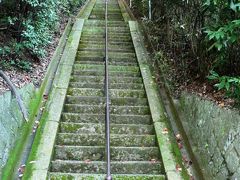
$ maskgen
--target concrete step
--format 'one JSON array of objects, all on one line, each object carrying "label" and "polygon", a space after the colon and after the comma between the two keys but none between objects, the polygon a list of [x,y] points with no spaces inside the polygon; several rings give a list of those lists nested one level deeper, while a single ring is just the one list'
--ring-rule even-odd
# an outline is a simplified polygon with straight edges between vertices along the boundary
[{"label": "concrete step", "polygon": [[[105,79],[105,77],[103,76],[82,76],[72,75],[70,80],[72,81],[70,82],[74,82],[89,83],[103,83]],[[142,78],[138,77],[111,77],[109,80],[110,85],[112,83],[125,83],[127,86],[127,83],[141,83],[142,85],[143,81]]]},{"label": "concrete step", "polygon": [[[83,123],[104,123],[105,121],[105,114],[99,114],[101,113],[93,114],[87,114],[69,113],[63,112],[62,115],[62,122],[66,122]],[[151,115],[123,115],[125,114],[120,115],[114,114],[110,114],[110,117],[111,123],[118,124],[148,124],[148,125],[152,124],[152,122]]]},{"label": "concrete step", "polygon": [[[112,83],[110,84],[109,85],[109,89],[125,89],[140,90],[144,90],[144,85],[139,83],[132,83],[128,84],[122,83]],[[98,89],[102,89],[104,88],[104,84],[102,83],[86,83],[82,82],[84,83],[78,82],[70,82],[69,87],[72,88],[85,88]]]},{"label": "concrete step", "polygon": [[[105,66],[101,65],[87,65],[75,64],[73,68],[73,71],[83,71],[87,70],[96,71],[105,71]],[[110,65],[108,66],[109,72],[115,71],[124,72],[140,72],[140,70],[138,66],[127,66],[129,67],[123,66],[116,66]]]},{"label": "concrete step", "polygon": [[[85,96],[73,96],[67,95],[65,103],[68,104],[82,104],[93,105],[97,105],[104,104],[106,99],[105,97],[94,96],[88,97],[90,96],[83,97]],[[143,106],[147,106],[148,104],[147,98],[111,98],[110,102],[112,106],[117,105],[121,106],[128,105]]]},{"label": "concrete step", "polygon": [[[73,75],[88,76],[103,76],[105,75],[105,71],[103,70],[101,71],[95,70],[96,71],[92,70],[88,70],[82,71],[84,70],[79,71],[77,70],[73,70]],[[125,77],[141,77],[141,73],[140,72],[136,72],[126,71],[127,72],[121,71],[110,71],[109,74],[109,76],[114,77],[112,76]]]},{"label": "concrete step", "polygon": [[[98,14],[94,15],[95,14],[91,15],[90,14],[89,19],[93,19],[104,20],[105,19],[105,15]],[[120,17],[117,15],[118,16],[114,15],[108,15],[108,18],[112,20],[119,20],[119,21],[123,20],[123,17]]]},{"label": "concrete step", "polygon": [[[88,174],[70,173],[66,173],[53,172],[49,173],[49,178],[52,180],[66,179],[71,180],[69,179],[74,180],[86,179],[89,180],[102,180],[106,178],[106,174]],[[166,179],[165,175],[159,175],[141,174],[123,174],[115,175],[117,174],[112,174],[112,178],[115,180],[164,180]]]},{"label": "concrete step", "polygon": [[[85,20],[84,25],[86,27],[105,27],[105,20]],[[128,23],[127,23],[123,21],[117,21],[109,20],[108,23],[108,27],[125,27],[129,28],[129,27]]]},{"label": "concrete step", "polygon": [[[105,146],[105,134],[84,134],[64,133],[58,133],[58,135],[56,141],[56,145],[64,146],[68,145],[75,146]],[[129,135],[111,134],[110,137],[111,141],[110,139],[111,146],[132,147],[155,147],[157,143],[155,135]]]},{"label": "concrete step", "polygon": [[[119,36],[121,37],[115,36],[110,36],[109,38],[108,36],[108,41],[111,42],[132,42],[131,36]],[[88,35],[84,35],[86,36],[82,36],[81,39],[83,41],[90,41],[88,40],[100,41],[104,42],[105,40],[104,36],[90,35],[92,36]]]},{"label": "concrete step", "polygon": [[[57,146],[59,145],[55,146],[54,159],[65,160],[73,160],[84,161],[88,160],[93,161],[104,161],[106,157],[104,156],[106,155],[105,150],[105,146]],[[111,160],[114,161],[158,161],[160,156],[159,150],[158,147],[112,147],[110,148],[111,154]]]},{"label": "concrete step", "polygon": [[[102,56],[102,60],[105,55],[105,52],[101,52],[85,51],[78,51],[77,55],[80,57],[96,57],[101,58]],[[135,59],[136,57],[135,53],[124,53],[120,52],[122,53],[116,52],[109,52],[108,54],[110,59],[117,57],[120,58]]]},{"label": "concrete step", "polygon": [[[119,16],[117,17],[122,18],[121,11],[118,9],[114,9],[116,8],[108,10],[108,16],[116,16],[114,17]],[[98,15],[102,16],[105,16],[105,11],[101,11],[103,10],[99,8],[94,8],[92,12],[92,15],[100,16]]]},{"label": "concrete step", "polygon": [[[60,122],[60,127],[59,132],[64,133],[70,133],[89,134],[104,134],[105,132],[105,124],[103,123],[78,123],[66,122],[62,122],[61,124]],[[115,134],[137,134],[141,135],[146,134],[154,134],[154,129],[153,125],[145,125],[125,124],[111,124],[110,127],[110,133]]]},{"label": "concrete step", "polygon": [[[86,45],[101,46],[105,46],[105,41],[98,41],[94,39],[90,39],[88,40],[80,40],[80,45]],[[123,42],[117,41],[119,42],[109,41],[108,44],[109,46],[113,46],[118,47],[118,46],[123,47],[128,47],[126,46],[132,47],[133,47],[133,46],[132,42]]]},{"label": "concrete step", "polygon": [[[85,42],[81,42],[79,46],[79,50],[86,48],[98,49],[102,49],[101,50],[105,48],[105,44],[104,43],[100,44],[96,44],[92,42],[86,41]],[[111,51],[113,49],[118,50],[116,49],[127,50],[125,51],[130,50],[134,50],[134,46],[130,43],[128,44],[109,44],[108,47]]]},{"label": "concrete step", "polygon": [[[81,173],[105,173],[106,171],[106,163],[101,161],[94,161],[88,162],[82,161],[60,160],[56,160],[51,162],[51,171],[54,172],[60,172]],[[112,173],[121,174],[126,174],[124,173],[132,174],[161,174],[162,172],[163,167],[161,163],[156,161],[157,162],[147,161],[129,161],[125,162],[113,161],[111,163],[111,171]]]},{"label": "concrete step", "polygon": [[[110,66],[122,66],[126,67],[126,65],[131,66],[129,67],[134,67],[138,69],[138,64],[136,58],[116,57],[110,57],[108,60]],[[95,64],[95,62],[100,62],[104,63],[105,61],[104,57],[89,57],[81,55],[82,56],[77,56],[76,61],[75,59],[75,64],[74,66],[78,65],[81,62],[88,62],[90,63],[89,66],[94,66],[98,65],[98,64]],[[100,65],[98,66],[102,66],[102,68],[104,68],[103,64],[99,64]],[[111,70],[111,67],[109,67],[109,70]]]},{"label": "concrete step", "polygon": [[[109,46],[108,51],[109,52],[116,52],[120,53],[118,52],[129,53],[133,53],[134,51],[134,49],[132,48],[125,49],[118,47],[120,48],[110,48]],[[105,51],[105,47],[96,47],[96,48],[89,46],[90,47],[80,48],[81,51],[88,51],[99,52],[103,52]]]},{"label": "concrete step", "polygon": [[[70,104],[65,104],[64,108],[64,112],[79,113],[87,114],[91,114],[91,113],[95,114],[99,113],[100,114],[104,114],[105,112],[105,106],[101,105],[88,105]],[[110,113],[113,114],[122,114],[139,115],[150,115],[150,110],[148,106],[110,106]]]},{"label": "concrete step", "polygon": [[[129,40],[127,41],[131,40],[131,36],[130,33],[117,33],[111,34],[112,33],[108,34],[108,41],[122,41],[124,42],[125,40]],[[81,39],[96,39],[103,40],[101,39],[105,40],[105,33],[85,33],[81,35]]]},{"label": "concrete step", "polygon": [[[130,35],[130,31],[128,27],[126,26],[119,27],[115,26],[111,26],[109,27],[108,28],[108,34],[119,33],[126,33]],[[102,27],[97,27],[91,28],[91,29],[87,27],[83,28],[83,32],[82,32],[83,34],[87,33],[96,34],[101,33],[105,33],[105,28],[104,26]]]},{"label": "concrete step", "polygon": [[[77,59],[75,62],[75,64],[80,64],[91,65],[89,64],[96,65],[103,65],[106,63],[102,60],[96,61],[89,61],[83,60],[86,58],[79,58],[81,59]],[[137,62],[125,62],[113,61],[109,61],[108,63],[109,65],[120,66],[136,66],[138,65]]]},{"label": "concrete step", "polygon": [[[140,90],[124,89],[109,89],[110,97],[120,97],[125,98],[123,97],[140,98],[146,98],[146,94],[144,90]],[[97,96],[104,97],[104,88],[100,89],[90,88],[69,88],[67,94],[73,96]]]},{"label": "concrete step", "polygon": [[[131,37],[131,35],[129,31],[124,31],[122,30],[118,31],[114,30],[116,31],[111,30],[113,31],[108,32],[108,37],[112,38],[117,37],[123,37],[123,38],[127,37]],[[105,38],[105,29],[102,29],[96,32],[94,31],[87,30],[82,33],[82,37],[89,36],[98,36],[102,38],[102,37]]]}]

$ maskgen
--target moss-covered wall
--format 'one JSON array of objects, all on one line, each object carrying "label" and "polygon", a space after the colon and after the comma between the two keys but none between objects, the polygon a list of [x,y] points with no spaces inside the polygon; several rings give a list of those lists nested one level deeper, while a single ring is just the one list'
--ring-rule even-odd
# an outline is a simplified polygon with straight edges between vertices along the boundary
[{"label": "moss-covered wall", "polygon": [[[21,112],[19,109],[17,102],[15,98],[11,93],[10,91],[9,91],[0,96],[0,173],[1,175],[1,170],[6,163],[7,162],[10,151],[13,147],[17,138],[19,135],[22,125],[24,122]],[[18,91],[21,95],[23,99],[25,105],[27,108],[30,104],[30,99],[33,98],[33,97],[35,93],[35,89],[33,84],[29,84]]]},{"label": "moss-covered wall", "polygon": [[213,180],[214,179],[218,180],[225,179],[240,179],[240,114],[238,111],[226,109],[222,108],[207,100],[204,100],[197,96],[186,93],[182,93],[179,103],[177,104],[179,111],[181,115],[181,119],[185,132],[186,132],[195,155],[203,171],[205,178]]}]

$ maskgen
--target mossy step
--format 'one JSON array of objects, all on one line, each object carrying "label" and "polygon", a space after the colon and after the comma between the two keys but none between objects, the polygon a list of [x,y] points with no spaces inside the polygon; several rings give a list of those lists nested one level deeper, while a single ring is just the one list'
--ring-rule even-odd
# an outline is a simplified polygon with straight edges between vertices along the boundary
[{"label": "mossy step", "polygon": [[[101,7],[99,6],[105,7],[105,2],[103,1],[97,1],[95,5],[95,7]],[[119,7],[118,3],[116,2],[118,1],[109,1],[108,4],[109,8],[111,6],[115,6]],[[103,8],[103,10],[104,10],[104,9]]]},{"label": "mossy step", "polygon": [[[120,63],[118,64],[124,63],[122,64],[127,63],[134,63],[134,65],[129,65],[131,66],[129,67],[135,67],[133,68],[139,69],[138,65],[135,65],[136,63],[138,64],[136,58],[129,58],[123,57],[119,57],[115,56],[117,57],[110,57],[108,60],[109,63]],[[85,57],[82,55],[78,55],[75,61],[76,63],[80,61],[94,61],[98,62],[100,61],[104,62],[106,60],[102,57],[104,56],[100,57],[98,56],[92,57],[94,56],[90,57]],[[115,67],[117,66],[115,65],[111,65],[109,66]],[[97,66],[93,64],[92,66]],[[126,68],[123,64],[122,66],[124,66]],[[102,64],[101,66],[103,67]],[[122,65],[117,65],[120,66]],[[110,68],[112,67],[108,67]],[[124,69],[123,67],[122,69]]]},{"label": "mossy step", "polygon": [[[62,122],[61,124],[60,122],[60,127],[59,132],[64,133],[74,133],[85,134],[83,133],[90,134],[104,134],[105,132],[105,123],[78,123],[66,122]],[[135,134],[139,135],[150,134],[154,135],[154,129],[153,125],[145,125],[125,124],[115,124],[111,123],[110,128],[110,133],[115,134]]]},{"label": "mossy step", "polygon": [[[121,12],[120,9],[119,5],[116,3],[110,3],[109,1],[108,6],[108,10],[116,10]],[[96,4],[93,10],[99,9],[99,11],[105,12],[105,3],[101,3],[103,4]]]},{"label": "mossy step", "polygon": [[[109,74],[109,76],[114,77],[112,76],[130,77],[140,77],[141,75],[141,73],[139,72],[123,71],[110,71]],[[105,75],[105,71],[93,70],[88,70],[82,71],[74,70],[73,73],[74,75],[89,76],[101,76]]]},{"label": "mossy step", "polygon": [[[131,36],[130,32],[120,32],[114,31],[116,32],[110,32],[109,31],[108,36],[110,39],[113,38],[111,39],[116,38],[127,38],[131,37]],[[105,36],[105,31],[103,30],[101,31],[96,32],[92,31],[86,31],[82,33],[82,37],[85,38],[83,37],[87,37],[90,36],[88,37],[95,36],[93,37],[101,38]]]},{"label": "mossy step", "polygon": [[[117,7],[112,6],[111,10],[109,7],[108,10],[108,15],[111,16],[117,16],[122,17],[122,15],[120,9],[117,9]],[[103,11],[103,9],[100,8],[102,7],[97,7],[92,10],[92,14],[90,15],[105,15],[105,6]]]},{"label": "mossy step", "polygon": [[[130,35],[131,37],[130,30],[126,27],[111,27],[109,28],[108,29],[108,36],[114,35],[127,36],[125,35],[129,36]],[[85,27],[87,28],[83,30],[82,35],[105,35],[105,28],[103,27],[95,27],[91,29],[88,28],[90,27]]]},{"label": "mossy step", "polygon": [[[108,48],[108,52],[119,52],[117,53],[121,52],[125,53],[125,52],[129,53],[133,53],[135,52],[133,48],[126,48],[128,49],[120,48]],[[89,47],[91,46],[87,47],[83,48],[83,47],[78,50],[84,51],[88,51],[99,52],[103,52],[105,51],[105,47]]]},{"label": "mossy step", "polygon": [[[90,22],[88,24],[85,20],[85,23],[84,28],[101,28],[105,29],[105,20],[95,20],[92,19],[88,21],[98,21],[96,22]],[[109,22],[108,20],[108,28],[124,28],[129,29],[128,23],[127,25],[124,21],[117,21],[119,22],[123,22],[121,23],[111,23],[111,21]]]},{"label": "mossy step", "polygon": [[[118,5],[110,5],[109,3],[108,8],[108,15],[115,15],[122,16],[121,11]],[[101,5],[99,5],[94,7],[91,14],[92,15],[105,14],[105,4]]]},{"label": "mossy step", "polygon": [[[87,160],[94,161],[104,161],[105,159],[105,146],[55,146],[55,148],[54,159],[65,160],[74,160],[83,161]],[[111,161],[143,161],[160,160],[160,155],[158,147],[112,147],[110,148],[111,152]]]},{"label": "mossy step", "polygon": [[[122,66],[137,66],[137,62],[125,62],[113,61],[109,61],[109,63],[107,64],[112,65],[119,66],[117,65]],[[99,65],[103,65],[106,63],[103,61],[86,61],[82,60],[82,57],[81,60],[79,59],[78,58],[76,62],[75,60],[75,64],[84,64],[89,65],[87,64]]]},{"label": "mossy step", "polygon": [[[105,57],[105,52],[100,52],[84,51],[78,51],[77,55],[79,56],[77,57],[96,57],[100,58],[103,57],[101,58]],[[109,57],[110,58],[114,59],[116,57],[120,58],[124,58],[131,59],[136,58],[136,57],[135,53],[124,53],[120,52],[122,53],[116,52],[110,52],[108,53]]]},{"label": "mossy step", "polygon": [[[66,173],[52,172],[50,173],[49,174],[49,179],[52,180],[61,180],[65,179],[70,180],[102,180],[106,178],[106,174],[84,174],[70,173]],[[165,175],[159,175],[141,174],[136,174],[132,175],[128,174],[122,174],[120,175],[112,174],[112,178],[115,180],[164,180],[166,179]]]},{"label": "mossy step", "polygon": [[[105,146],[105,134],[84,134],[64,133],[58,133],[56,141],[56,145],[60,145],[65,146],[65,145],[84,146]],[[155,147],[157,142],[156,140],[156,136],[154,135],[127,135],[111,134],[110,137],[110,142],[111,146],[135,147]]]},{"label": "mossy step", "polygon": [[[114,97],[124,97],[141,98],[146,98],[146,94],[144,90],[140,90],[124,89],[110,89],[109,92],[111,98]],[[100,89],[86,88],[70,88],[69,87],[67,95],[78,96],[104,96],[104,89]]]},{"label": "mossy step", "polygon": [[[120,32],[130,32],[130,30],[129,26],[128,26],[124,24],[120,24],[120,25],[118,24],[108,23],[108,31],[110,32],[114,31],[113,32],[117,31]],[[102,23],[99,23],[95,25],[93,24],[95,23],[91,23],[91,25],[89,22],[89,25],[83,27],[83,31],[100,32],[98,31],[105,32],[105,21],[104,23],[100,24]],[[92,28],[93,26],[93,29],[89,29],[89,28],[90,24]]]},{"label": "mossy step", "polygon": [[[82,45],[86,45],[101,46],[105,46],[105,41],[103,42],[104,41],[89,40],[80,40],[80,46]],[[108,44],[111,48],[111,46],[114,47],[119,47],[117,46],[124,47],[134,47],[132,43],[133,42],[115,42],[111,41],[109,42],[108,43]]]},{"label": "mossy step", "polygon": [[[144,90],[144,86],[143,84],[135,83],[131,83],[127,84],[123,83],[113,83],[109,84],[109,89],[125,89],[140,90]],[[74,88],[84,88],[99,89],[103,89],[105,87],[103,83],[88,83],[74,82],[70,82],[69,87]]]},{"label": "mossy step", "polygon": [[[101,48],[99,49],[105,48],[105,44],[103,43],[99,44],[91,43],[93,42],[89,42],[85,41],[87,42],[82,43],[81,42],[78,48],[78,49],[85,48]],[[110,49],[134,49],[134,48],[133,44],[129,43],[127,44],[116,44],[118,45],[113,44],[109,44],[108,47]]]},{"label": "mossy step", "polygon": [[[121,27],[111,26],[109,27],[108,28],[108,33],[112,33],[114,32],[118,33],[121,32],[121,33],[123,32],[130,33],[130,29],[129,28],[125,26],[122,27],[120,26]],[[91,32],[92,33],[101,33],[99,32],[105,33],[105,26],[101,27],[96,27],[89,29],[89,27],[83,28],[83,33]]]},{"label": "mossy step", "polygon": [[[131,37],[130,33],[123,33],[119,32],[121,33],[112,33],[108,34],[108,41],[112,41],[116,39],[119,40],[127,40],[125,39],[130,40],[131,38]],[[104,32],[94,33],[89,32],[89,33],[86,32],[82,34],[81,39],[94,39],[92,38],[99,39],[104,39],[105,41],[105,34]]]},{"label": "mossy step", "polygon": [[[110,9],[108,9],[108,17],[120,17],[122,18],[122,15],[120,9],[116,9],[118,8],[116,7],[117,8],[113,7]],[[93,9],[91,14],[90,17],[95,15],[96,16],[104,16],[105,18],[105,12],[100,9],[102,7],[97,7],[99,8],[95,8]],[[110,19],[112,18],[108,18]]]},{"label": "mossy step", "polygon": [[[104,43],[100,44],[96,44],[91,42],[87,42],[83,43],[80,43],[79,47],[78,48],[79,51],[81,48],[85,48],[100,49],[105,49],[105,45]],[[108,49],[110,50],[112,49],[119,50],[117,49],[125,50],[123,49],[128,50],[133,50],[134,48],[132,44],[128,45],[121,44],[123,45],[108,45]]]},{"label": "mossy step", "polygon": [[[120,37],[116,36],[111,37],[112,36],[108,37],[108,41],[119,42],[132,42],[132,40],[130,36],[126,36],[122,37],[124,36]],[[87,40],[103,41],[105,41],[105,38],[103,36],[99,35],[100,36],[94,35],[84,35],[86,36],[82,36],[81,39],[82,40],[86,41]]]},{"label": "mossy step", "polygon": [[[72,75],[71,78],[71,82],[75,82],[90,83],[103,83],[105,79],[105,77],[103,76],[82,76]],[[126,83],[127,86],[127,83],[140,83],[142,84],[143,82],[141,77],[112,77],[110,78],[109,79],[109,83]]]},{"label": "mossy step", "polygon": [[[109,3],[108,6],[108,10],[111,11],[117,11],[121,12],[118,4],[113,4]],[[92,12],[98,10],[100,12],[105,12],[105,4],[96,4],[96,5],[93,10]]]},{"label": "mossy step", "polygon": [[[89,70],[95,71],[93,70],[98,71],[105,71],[105,66],[101,65],[85,65],[75,64],[73,68],[75,72],[76,71]],[[110,65],[108,66],[109,72],[113,71],[117,71],[126,72],[126,71],[131,72],[140,72],[140,70],[138,66],[127,66],[129,67],[123,66],[114,66]]]},{"label": "mossy step", "polygon": [[[93,96],[89,97],[89,96],[84,97],[82,96],[71,96],[67,95],[65,103],[70,104],[81,104],[98,105],[103,104],[106,100],[106,98],[105,97]],[[111,98],[110,102],[112,106],[113,105],[124,106],[124,105],[133,106],[133,105],[138,106],[147,106],[148,104],[147,98]]]},{"label": "mossy step", "polygon": [[[62,121],[65,122],[85,123],[91,122],[92,123],[104,123],[105,121],[105,114],[86,114],[68,113],[63,113],[62,116]],[[151,115],[120,115],[110,114],[110,117],[111,123],[118,124],[152,124],[152,122]]]},{"label": "mossy step", "polygon": [[[95,19],[104,20],[105,18],[105,16],[103,15],[91,15],[90,14],[89,19]],[[114,15],[110,16],[109,14],[108,18],[112,20],[120,20],[118,21],[123,20],[123,18],[118,16],[112,16]]]},{"label": "mossy step", "polygon": [[[105,27],[105,20],[85,20],[84,25],[84,27],[89,26],[93,27],[96,26],[101,26]],[[129,29],[129,24],[123,21],[114,21],[110,20],[106,23],[108,23],[108,27],[128,27]]]},{"label": "mossy step", "polygon": [[[106,171],[106,163],[102,161],[94,161],[90,162],[80,161],[60,160],[56,160],[51,162],[51,171],[54,172],[59,172],[80,173],[105,173]],[[137,174],[135,173],[142,174],[160,174],[163,172],[163,168],[162,163],[158,162],[146,161],[128,161],[124,162],[112,161],[111,164],[111,171],[112,173],[121,174],[126,174],[124,173],[132,174]]]},{"label": "mossy step", "polygon": [[[91,113],[95,114],[99,113],[100,114],[104,114],[105,112],[105,106],[101,105],[85,105],[69,104],[65,104],[64,108],[64,112],[81,113],[85,114],[86,113]],[[148,106],[110,106],[110,113],[113,114],[123,114],[140,115],[150,115],[150,110]]]},{"label": "mossy step", "polygon": [[[122,17],[121,11],[118,9],[109,9],[108,11],[108,15],[111,16],[117,16]],[[105,15],[105,11],[103,11],[99,8],[94,8],[92,12],[92,15]]]}]

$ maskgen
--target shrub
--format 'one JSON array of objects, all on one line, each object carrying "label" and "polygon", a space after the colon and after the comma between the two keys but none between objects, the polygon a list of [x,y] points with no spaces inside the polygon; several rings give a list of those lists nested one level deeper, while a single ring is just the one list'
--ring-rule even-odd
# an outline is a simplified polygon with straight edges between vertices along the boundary
[{"label": "shrub", "polygon": [[[60,21],[60,17],[63,13],[68,14],[75,8],[82,4],[84,2],[80,0],[44,0],[46,1],[38,0],[23,0],[19,1],[11,0],[2,0],[0,8],[0,27],[2,23],[7,28],[4,32],[12,35],[16,42],[8,44],[8,47],[1,47],[0,54],[0,59],[4,59],[7,55],[9,57],[6,59],[13,59],[18,62],[22,60],[26,62],[24,57],[20,55],[26,53],[31,55],[34,59],[38,59],[46,55],[46,48],[49,44],[53,35],[54,31],[59,30],[57,26]],[[28,67],[28,65],[20,65],[20,62],[19,66]],[[17,51],[16,47],[21,47]],[[7,52],[10,48],[11,52]],[[28,69],[27,67],[22,69]]]},{"label": "shrub", "polygon": [[219,89],[217,90],[224,90],[226,91],[226,95],[232,97],[236,98],[238,101],[239,103],[240,101],[240,77],[233,77],[225,76],[221,76],[217,73],[214,71],[210,71],[211,76],[210,74],[208,77],[209,80],[214,80],[218,82],[214,85]]}]

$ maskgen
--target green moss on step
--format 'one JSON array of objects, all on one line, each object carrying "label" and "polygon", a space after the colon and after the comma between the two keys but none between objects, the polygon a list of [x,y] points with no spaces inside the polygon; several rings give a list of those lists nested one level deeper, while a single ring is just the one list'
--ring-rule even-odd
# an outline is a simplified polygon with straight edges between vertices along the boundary
[{"label": "green moss on step", "polygon": [[[47,117],[48,116],[48,112],[46,111],[44,111],[43,115],[42,115],[40,123],[35,137],[34,142],[32,146],[32,148],[27,162],[25,171],[24,175],[22,179],[25,180],[29,180],[32,174],[33,166],[34,161],[36,158],[38,146],[40,142],[43,130],[45,126]],[[32,162],[33,162],[33,163],[29,163]]]}]

